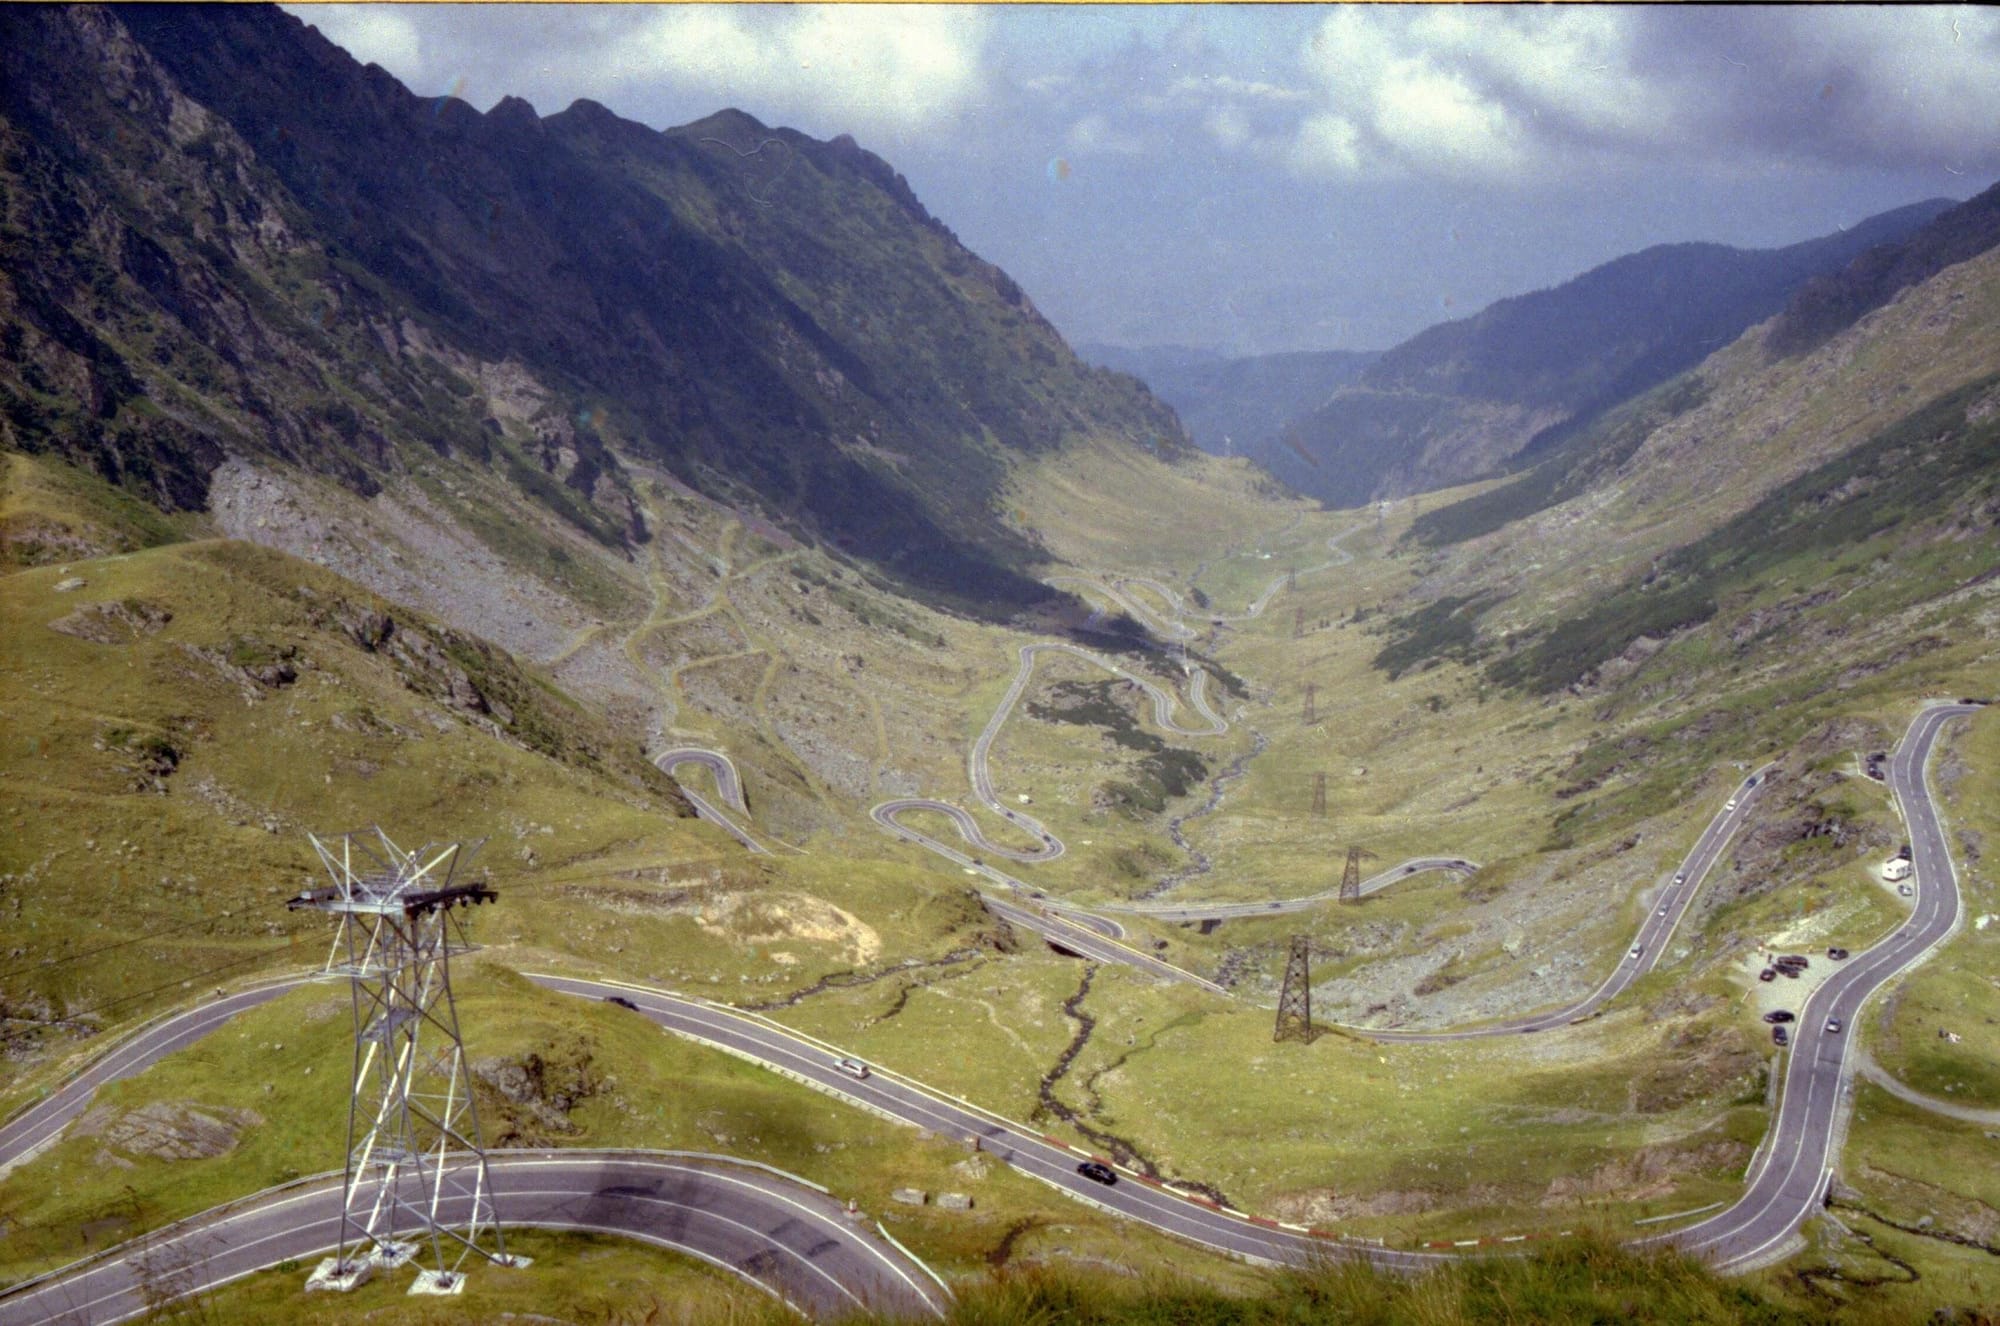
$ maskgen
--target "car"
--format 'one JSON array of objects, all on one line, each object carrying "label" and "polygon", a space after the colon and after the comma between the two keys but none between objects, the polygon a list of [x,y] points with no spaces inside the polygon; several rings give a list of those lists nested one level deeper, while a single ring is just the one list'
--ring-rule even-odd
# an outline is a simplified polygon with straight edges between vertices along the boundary
[{"label": "car", "polygon": [[1737,808],[1738,803],[1737,798],[1733,797],[1726,802],[1725,811],[1732,811]]},{"label": "car", "polygon": [[1809,959],[1803,955],[1787,954],[1776,958],[1774,964],[1781,968],[1792,967],[1802,970],[1809,968]]},{"label": "car", "polygon": [[870,1075],[869,1067],[863,1061],[850,1057],[844,1057],[836,1061],[835,1067],[840,1071],[857,1079],[867,1079]]},{"label": "car", "polygon": [[1752,775],[1746,781],[1744,785],[1746,790],[1755,788],[1758,784],[1758,776]]},{"label": "car", "polygon": [[1777,968],[1780,973],[1789,979],[1800,979],[1803,970],[1795,966],[1781,966]]},{"label": "car", "polygon": [[1898,885],[1898,894],[1903,897],[1914,897],[1914,889],[1907,883],[1902,883]]},{"label": "car", "polygon": [[1673,884],[1678,885],[1683,884],[1686,880],[1686,871],[1680,871],[1675,874],[1673,878]]},{"label": "car", "polygon": [[629,1010],[638,1011],[638,1007],[632,1000],[620,995],[609,995],[604,997],[604,1001]]},{"label": "car", "polygon": [[1825,1024],[1825,1030],[1831,1034],[1838,1034],[1842,1028],[1841,1020],[1837,1017],[1829,1017]]},{"label": "car", "polygon": [[1639,945],[1635,945],[1630,950],[1628,956],[1632,959],[1637,959],[1641,957],[1643,952],[1643,946]]},{"label": "car", "polygon": [[1827,956],[1829,960],[1836,961],[1841,961],[1849,958],[1849,951],[1844,948],[1838,947],[1829,947],[1827,951]]},{"label": "car", "polygon": [[1790,1010],[1779,1009],[1764,1013],[1763,1019],[1766,1023],[1775,1024],[1791,1022],[1795,1020],[1795,1016]]},{"label": "car", "polygon": [[1117,1182],[1117,1175],[1109,1166],[1097,1161],[1084,1161],[1076,1167],[1079,1174],[1100,1184],[1113,1185]]},{"label": "car", "polygon": [[1655,915],[1663,917],[1667,915],[1670,907],[1666,904],[1662,904],[1657,911]]},{"label": "car", "polygon": [[1775,968],[1771,967],[1764,967],[1759,974],[1758,979],[1763,982],[1768,982],[1772,981],[1776,978],[1777,972]]},{"label": "car", "polygon": [[1772,1040],[1775,1045],[1782,1047],[1789,1045],[1789,1034],[1786,1027],[1779,1025],[1772,1028]]}]

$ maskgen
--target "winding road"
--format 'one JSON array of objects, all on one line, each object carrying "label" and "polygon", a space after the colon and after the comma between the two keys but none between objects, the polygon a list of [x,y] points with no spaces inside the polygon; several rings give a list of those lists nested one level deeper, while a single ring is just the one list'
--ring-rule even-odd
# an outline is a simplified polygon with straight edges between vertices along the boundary
[{"label": "winding road", "polygon": [[[566,1150],[490,1153],[491,1193],[506,1226],[613,1234],[684,1253],[755,1284],[811,1318],[837,1318],[867,1310],[893,1317],[943,1317],[948,1299],[927,1270],[874,1235],[823,1191],[751,1163],[678,1153]],[[151,1312],[148,1298],[206,1291],[268,1267],[332,1252],[340,1239],[343,1193],[339,1174],[242,1199],[8,1291],[0,1300],[0,1326],[71,1322],[104,1326]],[[481,1265],[478,1275],[535,1274]]]},{"label": "winding road", "polygon": [[716,781],[719,796],[740,814],[747,817],[749,813],[739,772],[727,755],[710,749],[695,747],[680,747],[667,750],[652,757],[653,763],[676,781],[699,817],[723,828],[753,853],[768,854],[768,850],[741,825],[679,779],[674,770],[685,765],[698,765],[709,770]]},{"label": "winding road", "polygon": [[[911,1267],[862,1235],[840,1248],[839,1214],[807,1225],[803,1247],[790,1229],[812,1189],[771,1176],[750,1183],[722,1160],[563,1152],[504,1157],[508,1223],[601,1229],[691,1250],[760,1283],[811,1313],[828,1312],[871,1294],[905,1312],[937,1312],[940,1302]],[[1955,868],[1927,781],[1928,763],[1944,725],[1976,707],[1937,703],[1921,709],[1892,759],[1889,781],[1908,827],[1919,888],[1913,914],[1888,938],[1840,966],[1807,1000],[1785,1068],[1781,1101],[1742,1198],[1697,1224],[1636,1240],[1638,1247],[1670,1242],[1724,1269],[1751,1267],[1786,1253],[1823,1198],[1851,1084],[1849,1032],[1867,999],[1954,934],[1961,917]],[[620,997],[669,1031],[723,1049],[892,1119],[978,1142],[987,1153],[1080,1199],[1210,1248],[1258,1262],[1299,1265],[1336,1251],[1404,1269],[1420,1268],[1447,1254],[1370,1247],[1228,1210],[1146,1180],[1102,1186],[1076,1174],[1077,1151],[1026,1127],[882,1069],[858,1079],[840,1070],[844,1051],[751,1014],[660,990],[563,976],[532,976],[549,989],[585,998]],[[197,1252],[200,1284],[214,1284],[331,1245],[324,1206],[338,1196],[326,1190],[269,1195],[205,1214],[81,1266],[0,1295],[0,1323],[47,1320],[49,1312],[88,1304],[92,1321],[120,1320],[137,1301],[136,1258],[173,1259],[163,1248]],[[266,986],[146,1025],[80,1074],[0,1132],[0,1165],[30,1154],[82,1108],[98,1083],[140,1068],[210,1030],[235,1012],[305,981]],[[1662,947],[1700,879],[1693,866],[1714,860],[1750,805],[1741,794],[1698,841],[1678,893],[1648,924]],[[699,1238],[689,1233],[740,1198],[757,1208],[755,1218],[729,1217]],[[1552,1014],[1508,1029],[1522,1033],[1563,1025]],[[1584,1002],[1602,1001],[1630,982],[1613,979]],[[687,1241],[676,1242],[661,1231],[662,1221]]]}]

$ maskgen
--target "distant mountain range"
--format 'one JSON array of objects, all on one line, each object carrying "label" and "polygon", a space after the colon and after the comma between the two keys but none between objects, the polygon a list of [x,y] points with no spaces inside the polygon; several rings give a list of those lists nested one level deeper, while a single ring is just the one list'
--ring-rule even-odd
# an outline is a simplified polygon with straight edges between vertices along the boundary
[{"label": "distant mountain range", "polygon": [[1281,438],[1285,425],[1323,404],[1338,389],[1353,381],[1380,356],[1379,352],[1317,351],[1229,357],[1211,351],[1177,346],[1127,347],[1080,343],[1076,352],[1087,361],[1136,376],[1176,411],[1199,447],[1213,454],[1262,455]]},{"label": "distant mountain range", "polygon": [[1438,325],[1389,350],[1318,408],[1292,421],[1260,457],[1275,474],[1301,491],[1340,506],[1448,485],[1497,471],[1547,430],[1575,428],[1680,372],[1780,310],[1811,280],[1838,272],[1875,246],[1896,243],[1954,206],[1941,198],[1894,209],[1835,234],[1773,250],[1746,250],[1708,243],[1667,244],[1614,260],[1555,288],[1499,301],[1470,318]]},{"label": "distant mountain range", "polygon": [[1190,446],[1171,412],[1130,378],[1082,364],[1007,275],[966,250],[886,163],[845,137],[823,143],[733,111],[659,133],[585,100],[546,118],[512,97],[483,115],[457,99],[416,97],[377,66],[363,67],[299,19],[265,6],[123,8],[11,7],[0,15],[0,176],[7,251],[37,257],[0,268],[0,444],[79,460],[166,509],[201,509],[213,471],[230,455],[311,469],[363,494],[412,482],[431,457],[454,456],[506,476],[522,494],[613,548],[642,539],[627,460],[658,465],[693,487],[865,561],[913,591],[972,612],[1003,616],[1051,595],[1026,572],[1042,555],[998,510],[1010,466],[1088,439],[1174,456]]}]

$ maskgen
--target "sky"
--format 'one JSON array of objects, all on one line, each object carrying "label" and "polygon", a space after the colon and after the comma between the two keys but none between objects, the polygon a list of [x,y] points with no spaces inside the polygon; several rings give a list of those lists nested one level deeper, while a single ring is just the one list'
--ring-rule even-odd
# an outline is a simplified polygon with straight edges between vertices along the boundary
[{"label": "sky", "polygon": [[549,115],[584,97],[659,129],[730,106],[823,139],[847,132],[890,162],[969,247],[1007,270],[1072,343],[1192,346],[1234,356],[1302,349],[1381,349],[1503,297],[1547,287],[1648,245],[1697,240],[1766,248],[1815,237],[1910,201],[1970,197],[2000,176],[2000,10],[1968,7],[1592,5],[390,5],[287,5],[360,60],[380,64],[419,95],[457,95],[482,111],[513,94]]}]

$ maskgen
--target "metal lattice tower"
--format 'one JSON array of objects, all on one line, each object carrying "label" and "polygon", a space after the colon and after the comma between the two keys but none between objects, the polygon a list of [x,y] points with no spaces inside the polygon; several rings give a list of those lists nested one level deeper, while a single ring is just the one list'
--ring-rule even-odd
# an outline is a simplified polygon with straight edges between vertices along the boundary
[{"label": "metal lattice tower", "polygon": [[1303,709],[1303,723],[1310,725],[1316,721],[1316,684],[1309,681],[1306,685]]},{"label": "metal lattice tower", "polygon": [[289,900],[290,909],[329,912],[339,923],[325,973],[350,980],[355,1036],[342,1224],[336,1255],[316,1269],[306,1287],[348,1290],[364,1282],[375,1270],[419,1260],[427,1242],[430,1258],[410,1292],[457,1293],[464,1285],[463,1263],[474,1253],[500,1265],[525,1265],[504,1252],[450,980],[449,957],[470,947],[455,910],[498,897],[485,883],[454,883],[453,874],[480,844],[428,843],[412,852],[400,848],[379,829],[309,838],[331,881]]},{"label": "metal lattice tower", "polygon": [[1360,888],[1361,880],[1360,864],[1363,859],[1374,859],[1374,854],[1357,845],[1350,846],[1347,852],[1339,896],[1341,903],[1358,903],[1361,896]]},{"label": "metal lattice tower", "polygon": [[1313,777],[1312,812],[1315,816],[1323,818],[1326,813],[1326,774],[1322,772],[1316,772]]},{"label": "metal lattice tower", "polygon": [[1295,616],[1293,632],[1294,638],[1300,638],[1304,633],[1304,608],[1295,608]]},{"label": "metal lattice tower", "polygon": [[1310,941],[1306,934],[1291,935],[1289,954],[1274,1028],[1274,1042],[1299,1041],[1310,1044],[1315,1034],[1311,1017],[1310,992]]}]

